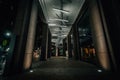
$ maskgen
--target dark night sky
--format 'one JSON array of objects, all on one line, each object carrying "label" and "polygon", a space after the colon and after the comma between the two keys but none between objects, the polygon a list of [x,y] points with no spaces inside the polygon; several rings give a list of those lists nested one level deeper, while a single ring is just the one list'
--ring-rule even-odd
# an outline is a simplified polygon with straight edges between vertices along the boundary
[{"label": "dark night sky", "polygon": [[0,0],[0,33],[2,33],[6,30],[12,30],[14,25],[15,18],[17,10],[17,4],[18,6],[17,0]]}]

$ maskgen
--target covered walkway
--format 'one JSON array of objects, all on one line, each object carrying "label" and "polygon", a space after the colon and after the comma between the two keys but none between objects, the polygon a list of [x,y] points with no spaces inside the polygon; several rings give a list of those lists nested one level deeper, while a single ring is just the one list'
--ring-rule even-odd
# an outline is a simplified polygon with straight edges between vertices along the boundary
[{"label": "covered walkway", "polygon": [[91,64],[79,61],[73,60],[69,60],[65,58],[67,57],[53,57],[47,61],[43,61],[34,63],[32,66],[31,70],[23,74],[16,75],[5,78],[5,80],[114,80],[112,79],[116,80],[117,76],[116,77],[111,74],[111,73],[106,71],[99,67]]},{"label": "covered walkway", "polygon": [[0,80],[118,80],[115,78],[119,78],[120,67],[120,40],[119,36],[120,32],[120,0],[0,0],[0,46]]}]

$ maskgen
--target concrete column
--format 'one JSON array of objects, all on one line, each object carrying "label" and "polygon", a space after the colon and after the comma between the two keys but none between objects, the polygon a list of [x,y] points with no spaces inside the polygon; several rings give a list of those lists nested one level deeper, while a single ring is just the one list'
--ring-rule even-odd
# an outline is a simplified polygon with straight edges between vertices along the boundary
[{"label": "concrete column", "polygon": [[76,60],[79,60],[80,59],[79,46],[78,36],[78,32],[76,24],[73,26],[73,44],[74,56]]},{"label": "concrete column", "polygon": [[90,17],[91,25],[91,27],[93,35],[93,39],[95,43],[96,53],[97,53],[100,64],[104,69],[109,70],[110,70],[110,66],[109,57],[107,49],[107,47],[104,34],[103,27],[101,20],[99,9],[97,4],[96,0],[90,0],[89,3],[90,11],[90,15],[91,19]]},{"label": "concrete column", "polygon": [[47,58],[50,58],[51,56],[51,34],[49,28],[48,31],[48,54]]},{"label": "concrete column", "polygon": [[71,47],[71,37],[72,36],[68,35],[67,40],[67,46],[68,54],[68,58],[72,58],[72,54]]},{"label": "concrete column", "polygon": [[37,6],[35,2],[37,0],[33,0],[32,8],[31,12],[30,21],[28,32],[28,34],[26,46],[25,54],[24,58],[24,62],[23,66],[24,70],[26,70],[30,68],[32,60],[32,54],[34,45],[35,35],[36,26],[37,16]]},{"label": "concrete column", "polygon": [[49,35],[48,37],[49,31],[48,33],[48,29],[47,27],[47,31],[46,40],[46,59],[47,61],[48,53],[48,39]]},{"label": "concrete column", "polygon": [[58,54],[58,47],[56,47],[56,55],[55,55],[57,58]]},{"label": "concrete column", "polygon": [[42,61],[46,61],[47,59],[47,54],[48,50],[47,52],[48,48],[47,45],[48,47],[48,25],[45,23],[43,23],[42,26],[43,27],[42,30],[42,36],[41,49],[41,53],[40,60]]},{"label": "concrete column", "polygon": [[63,56],[66,56],[66,39],[67,38],[63,39]]},{"label": "concrete column", "polygon": [[15,48],[13,52],[11,65],[8,66],[10,66],[9,68],[11,69],[7,70],[7,74],[5,75],[10,75],[18,73],[21,73],[23,69],[23,62],[25,61],[23,61],[26,45],[27,39],[27,35],[28,31],[29,21],[31,10],[32,0],[20,0],[19,4],[17,10],[18,8],[18,12],[16,14],[15,24],[13,30],[13,34],[17,35],[16,36],[15,45],[14,49]]}]

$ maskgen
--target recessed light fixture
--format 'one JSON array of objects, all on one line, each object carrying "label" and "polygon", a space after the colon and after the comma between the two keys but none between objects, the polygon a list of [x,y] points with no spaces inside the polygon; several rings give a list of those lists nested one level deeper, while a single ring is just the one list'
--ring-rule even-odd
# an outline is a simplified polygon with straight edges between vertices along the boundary
[{"label": "recessed light fixture", "polygon": [[32,73],[34,71],[32,70],[28,71]]},{"label": "recessed light fixture", "polygon": [[99,69],[99,70],[96,71],[101,72],[103,71]]}]

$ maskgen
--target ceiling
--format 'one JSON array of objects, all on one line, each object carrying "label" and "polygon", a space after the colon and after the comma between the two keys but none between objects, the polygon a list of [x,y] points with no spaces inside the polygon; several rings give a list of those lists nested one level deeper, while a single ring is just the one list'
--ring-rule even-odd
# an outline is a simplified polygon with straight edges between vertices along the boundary
[{"label": "ceiling", "polygon": [[45,17],[47,22],[45,23],[48,23],[49,28],[52,35],[52,42],[56,43],[56,47],[57,46],[60,44],[62,44],[63,39],[67,36],[72,26],[72,25],[75,21],[81,9],[83,4],[86,1],[84,0],[39,0],[41,6]]}]

